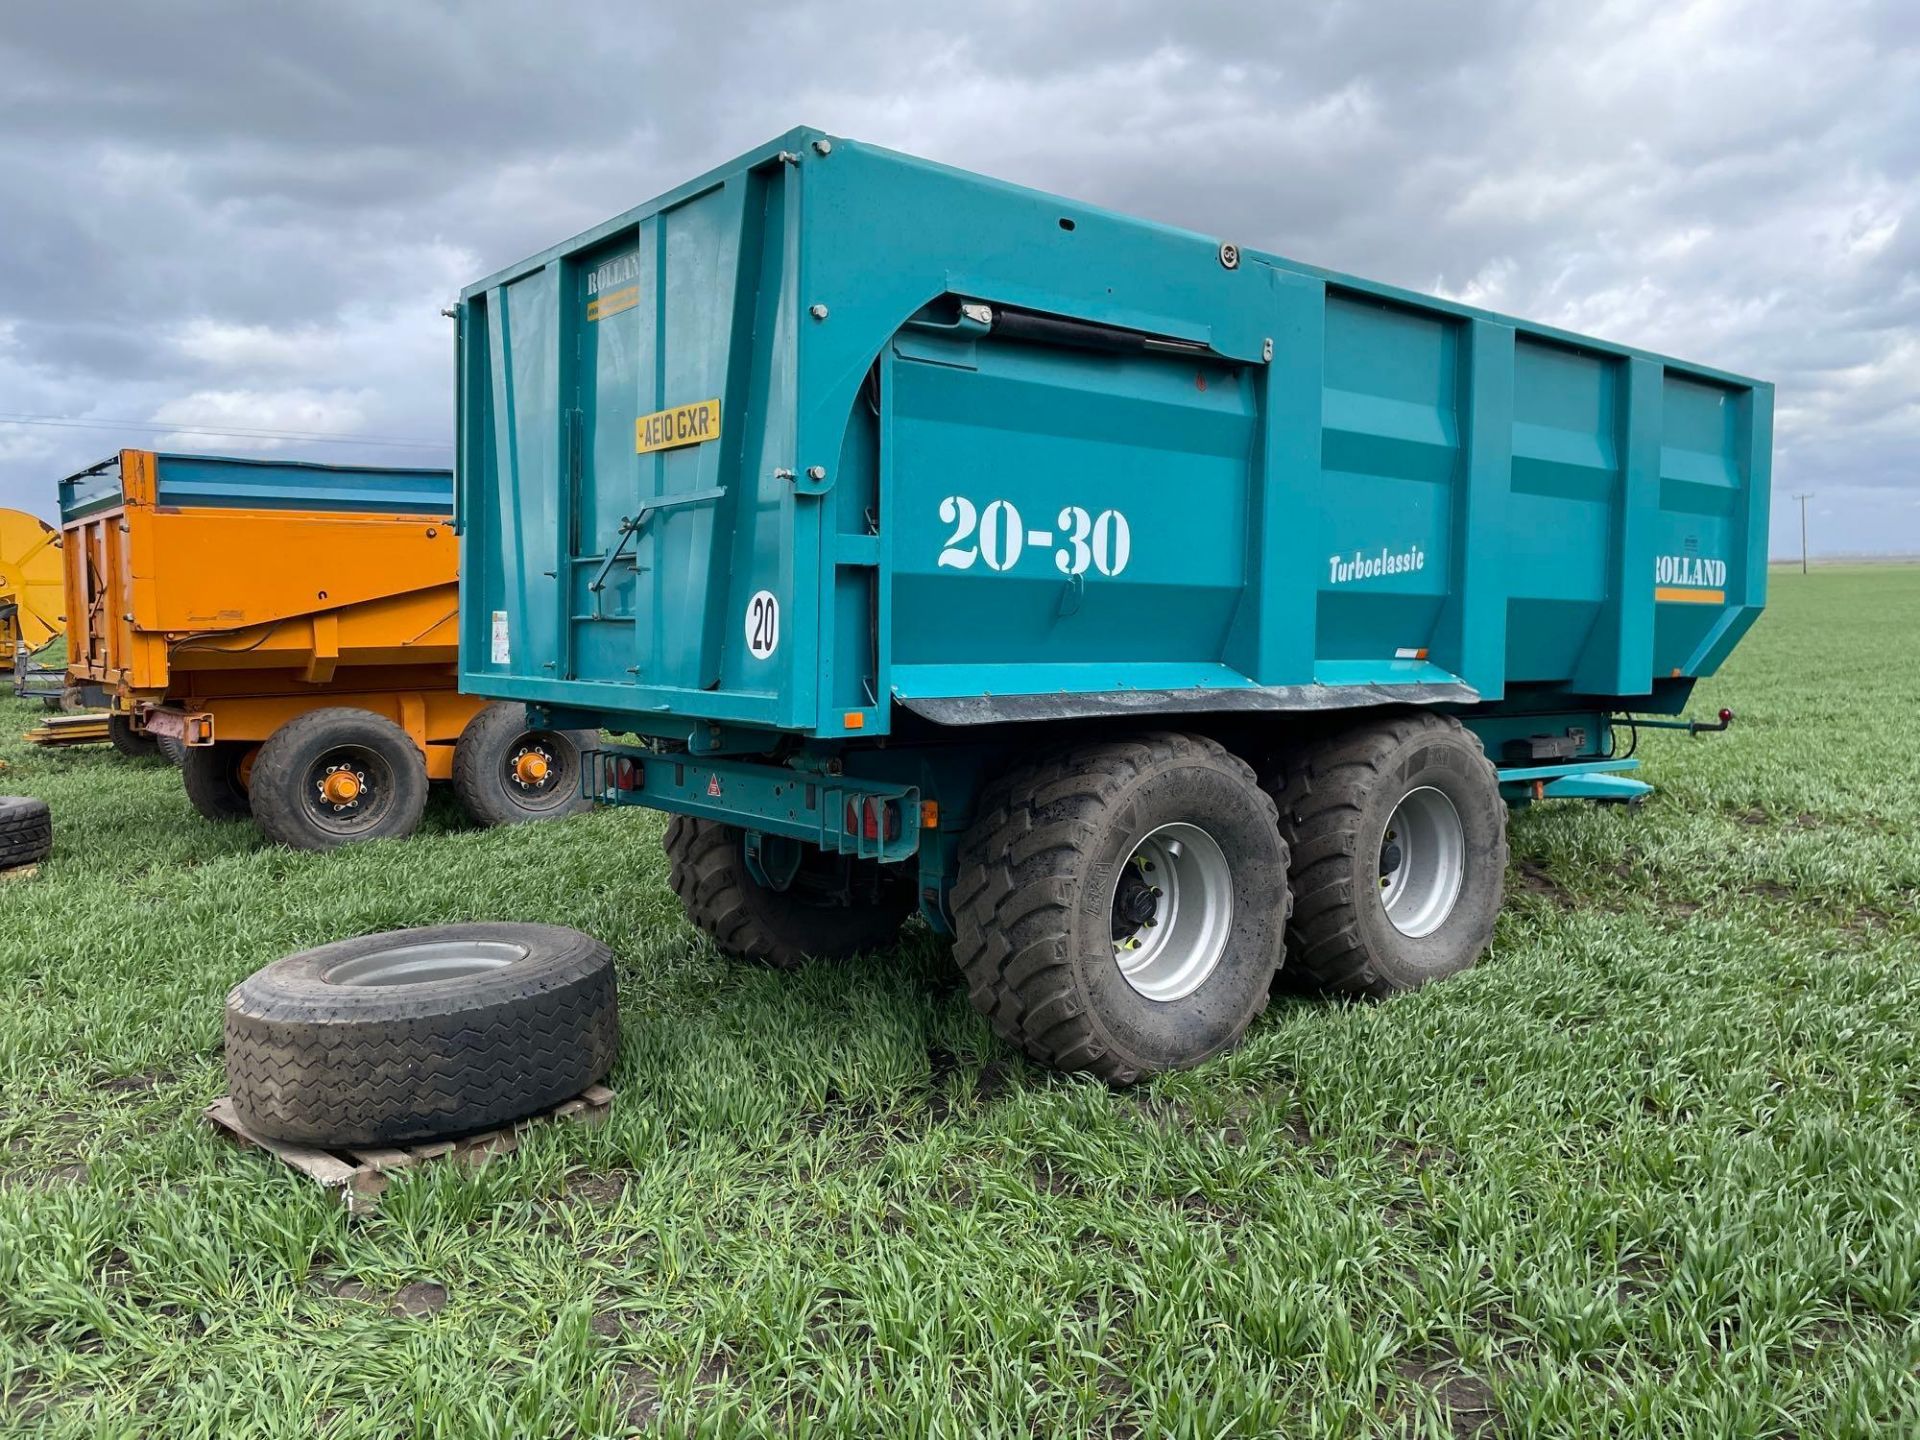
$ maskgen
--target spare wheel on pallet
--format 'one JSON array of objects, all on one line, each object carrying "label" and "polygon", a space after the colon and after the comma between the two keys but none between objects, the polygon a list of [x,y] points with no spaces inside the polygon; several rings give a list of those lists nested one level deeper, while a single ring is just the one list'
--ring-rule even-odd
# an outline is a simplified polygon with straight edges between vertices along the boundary
[{"label": "spare wheel on pallet", "polygon": [[522,1117],[570,1098],[607,1075],[619,1046],[613,956],[602,943],[576,930],[539,924],[472,923],[396,931],[344,940],[288,956],[258,971],[229,992],[225,1013],[225,1054],[231,1099],[242,1123],[263,1137],[316,1146],[378,1145],[462,1133]]}]

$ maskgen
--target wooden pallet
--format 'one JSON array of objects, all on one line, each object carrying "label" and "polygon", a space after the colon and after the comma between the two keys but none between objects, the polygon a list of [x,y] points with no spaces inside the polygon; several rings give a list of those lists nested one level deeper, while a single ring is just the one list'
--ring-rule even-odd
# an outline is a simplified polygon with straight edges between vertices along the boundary
[{"label": "wooden pallet", "polygon": [[203,1115],[215,1128],[236,1142],[269,1152],[290,1167],[327,1189],[337,1190],[349,1213],[362,1213],[375,1207],[393,1175],[425,1163],[452,1158],[477,1166],[497,1155],[509,1154],[518,1148],[520,1133],[532,1125],[563,1120],[595,1125],[603,1122],[616,1093],[604,1085],[593,1085],[576,1097],[510,1125],[455,1138],[395,1147],[319,1149],[261,1137],[240,1121],[229,1096],[222,1096],[207,1107]]}]

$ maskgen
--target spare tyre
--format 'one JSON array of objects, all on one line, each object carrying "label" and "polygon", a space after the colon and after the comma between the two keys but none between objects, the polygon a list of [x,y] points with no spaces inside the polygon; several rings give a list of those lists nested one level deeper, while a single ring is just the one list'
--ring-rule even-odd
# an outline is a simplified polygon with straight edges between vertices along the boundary
[{"label": "spare tyre", "polygon": [[613,957],[604,944],[576,930],[540,924],[472,923],[409,929],[347,939],[290,955],[253,974],[228,993],[225,1011],[225,1058],[231,1100],[243,1125],[267,1138],[318,1146],[380,1145],[463,1133],[518,1119],[576,1095],[609,1073],[618,1048],[618,1026]]},{"label": "spare tyre", "polygon": [[52,847],[52,828],[49,805],[44,800],[28,797],[0,796],[0,870],[30,864],[48,856]]}]

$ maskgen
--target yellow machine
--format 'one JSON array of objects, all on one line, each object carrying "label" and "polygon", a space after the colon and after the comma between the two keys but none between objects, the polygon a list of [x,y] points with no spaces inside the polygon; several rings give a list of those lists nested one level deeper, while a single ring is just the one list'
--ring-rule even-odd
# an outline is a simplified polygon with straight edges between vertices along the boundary
[{"label": "yellow machine", "polygon": [[453,780],[467,809],[486,824],[543,818],[580,808],[578,735],[526,728],[523,707],[495,705],[457,694],[457,543],[450,523],[451,477],[446,471],[327,466],[126,451],[61,483],[69,678],[102,684],[114,699],[113,743],[134,754],[164,743],[181,761],[186,791],[200,813],[219,820],[250,814],[270,837],[306,850],[410,833],[419,821],[430,780]]},{"label": "yellow machine", "polygon": [[62,627],[62,570],[59,533],[40,519],[14,509],[0,509],[0,671],[9,672],[25,664],[25,658],[58,634]]}]

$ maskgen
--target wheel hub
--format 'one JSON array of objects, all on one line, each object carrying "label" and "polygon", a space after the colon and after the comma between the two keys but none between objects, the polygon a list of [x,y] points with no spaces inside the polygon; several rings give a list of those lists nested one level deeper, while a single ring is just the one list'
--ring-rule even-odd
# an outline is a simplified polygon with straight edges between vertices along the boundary
[{"label": "wheel hub", "polygon": [[525,749],[513,756],[512,767],[514,781],[523,788],[539,788],[545,785],[552,773],[551,757],[540,749]]},{"label": "wheel hub", "polygon": [[1218,966],[1230,937],[1233,907],[1232,870],[1220,845],[1201,826],[1176,822],[1152,831],[1137,844],[1117,879],[1111,906],[1111,931],[1116,963],[1128,985],[1144,998],[1165,1003],[1181,999],[1199,989]]},{"label": "wheel hub", "polygon": [[1378,881],[1380,896],[1389,921],[1407,938],[1422,938],[1443,926],[1457,902],[1464,882],[1466,847],[1464,827],[1451,800],[1435,787],[1420,787],[1405,795],[1392,812],[1384,831],[1378,858]]},{"label": "wheel hub", "polygon": [[356,771],[347,766],[341,765],[329,769],[321,781],[319,788],[322,799],[337,810],[349,808],[357,804],[367,788],[365,774]]},{"label": "wheel hub", "polygon": [[1152,864],[1137,857],[1122,874],[1114,906],[1114,940],[1121,941],[1133,936],[1141,929],[1153,924],[1162,890],[1152,885],[1146,877]]}]

